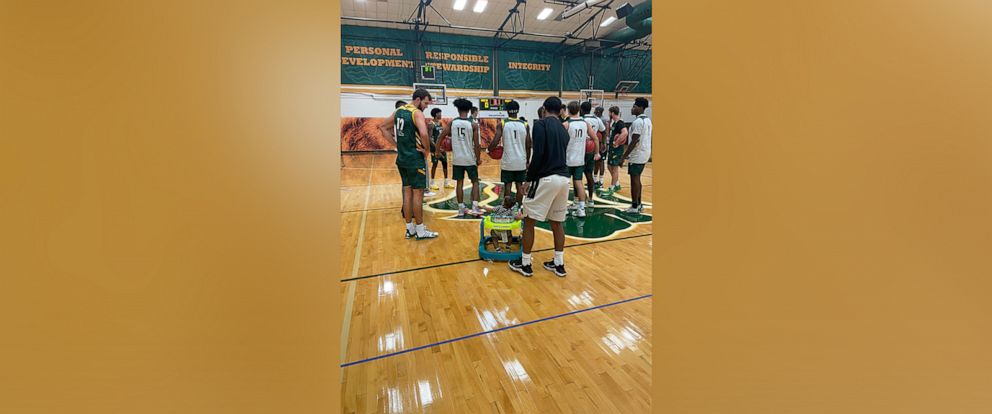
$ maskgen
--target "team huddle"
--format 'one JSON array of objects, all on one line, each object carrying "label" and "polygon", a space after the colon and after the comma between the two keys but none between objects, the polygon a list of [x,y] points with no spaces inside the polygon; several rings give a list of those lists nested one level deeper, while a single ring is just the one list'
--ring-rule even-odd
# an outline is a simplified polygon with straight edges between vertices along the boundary
[{"label": "team huddle", "polygon": [[[647,98],[636,98],[631,113],[636,119],[628,126],[621,120],[619,107],[609,107],[609,118],[602,118],[603,107],[597,107],[594,115],[591,102],[572,101],[564,107],[558,97],[548,97],[540,109],[532,127],[519,113],[520,107],[517,101],[508,101],[505,107],[508,117],[499,121],[495,136],[486,149],[490,156],[499,160],[504,206],[522,213],[522,259],[509,261],[510,268],[528,277],[532,275],[531,257],[536,221],[548,221],[554,236],[554,259],[543,263],[543,267],[561,277],[566,275],[564,264],[564,222],[568,213],[583,219],[587,208],[594,208],[595,189],[602,187],[605,171],[610,171],[611,181],[608,192],[620,191],[619,170],[627,160],[631,186],[631,205],[624,213],[637,214],[642,213],[640,176],[650,158],[652,123],[644,113],[648,106]],[[482,149],[477,110],[467,99],[456,99],[453,103],[459,116],[442,127],[441,108],[434,108],[428,121],[423,112],[432,102],[432,96],[424,89],[414,91],[411,103],[399,102],[395,111],[380,127],[383,134],[394,139],[397,146],[396,164],[400,174],[403,191],[403,216],[406,223],[406,238],[419,240],[439,237],[438,233],[427,229],[423,220],[424,197],[431,197],[440,188],[434,181],[437,165],[441,164],[445,188],[455,188],[459,216],[481,216],[487,212],[480,207],[479,169]],[[466,174],[471,183],[471,208],[465,203],[464,181]],[[448,151],[451,157],[453,186],[448,177]],[[568,197],[570,188],[574,188],[576,203],[569,204]],[[429,159],[431,174],[426,176]]]}]

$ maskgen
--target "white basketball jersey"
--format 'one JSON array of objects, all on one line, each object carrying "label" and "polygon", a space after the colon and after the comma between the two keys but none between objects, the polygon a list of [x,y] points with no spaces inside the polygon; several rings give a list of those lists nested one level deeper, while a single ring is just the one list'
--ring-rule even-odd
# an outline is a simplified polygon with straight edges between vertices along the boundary
[{"label": "white basketball jersey", "polygon": [[592,126],[595,131],[600,132],[605,132],[606,128],[605,125],[600,118],[596,117],[593,115],[586,115],[583,119],[587,120]]},{"label": "white basketball jersey", "polygon": [[585,143],[588,138],[588,132],[589,124],[583,119],[568,118],[568,129],[569,141],[566,150],[566,165],[569,167],[576,167],[585,165]]},{"label": "white basketball jersey", "polygon": [[635,119],[631,125],[629,132],[629,136],[628,143],[632,139],[634,135],[640,135],[636,147],[630,153],[629,158],[629,162],[635,164],[643,164],[647,163],[651,156],[652,138],[652,126],[651,119],[646,115],[642,114]]},{"label": "white basketball jersey", "polygon": [[473,123],[469,119],[457,118],[451,122],[451,131],[450,135],[452,147],[453,159],[453,165],[460,166],[476,166]]},{"label": "white basketball jersey", "polygon": [[502,137],[503,153],[501,160],[501,169],[508,171],[522,171],[526,170],[527,159],[526,148],[526,139],[528,127],[526,122],[515,118],[510,118],[503,121]]}]

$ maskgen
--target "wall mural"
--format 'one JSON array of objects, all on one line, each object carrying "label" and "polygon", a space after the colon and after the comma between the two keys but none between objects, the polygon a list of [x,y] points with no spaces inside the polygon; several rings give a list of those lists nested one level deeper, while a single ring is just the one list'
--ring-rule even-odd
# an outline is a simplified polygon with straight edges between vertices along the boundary
[{"label": "wall mural", "polygon": [[[357,151],[394,151],[396,147],[394,141],[384,136],[378,127],[386,118],[364,117],[342,117],[341,122],[341,148],[342,152]],[[497,125],[497,119],[480,119],[480,132],[483,151],[495,136]],[[452,118],[442,118],[442,124],[447,125],[451,122]]]}]

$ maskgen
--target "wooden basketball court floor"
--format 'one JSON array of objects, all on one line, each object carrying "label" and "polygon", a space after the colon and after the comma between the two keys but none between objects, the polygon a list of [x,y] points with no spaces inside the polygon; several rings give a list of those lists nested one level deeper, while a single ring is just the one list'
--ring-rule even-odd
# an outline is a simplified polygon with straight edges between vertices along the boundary
[{"label": "wooden basketball court floor", "polygon": [[[639,218],[618,213],[629,196],[629,178],[623,174],[618,197],[601,199],[586,219],[568,219],[565,255],[568,276],[560,279],[539,265],[552,257],[552,234],[538,229],[534,247],[535,275],[528,279],[508,269],[505,262],[490,262],[478,259],[479,220],[453,218],[453,189],[443,189],[425,206],[425,223],[441,237],[422,241],[405,239],[400,209],[402,203],[400,182],[393,153],[342,155],[342,265],[339,275],[344,311],[341,348],[343,413],[645,413],[650,411],[651,359],[651,207]],[[499,164],[484,155],[479,178],[484,182],[498,182]],[[644,200],[651,200],[651,164],[644,170]],[[493,184],[486,185],[481,199],[496,200]]]}]

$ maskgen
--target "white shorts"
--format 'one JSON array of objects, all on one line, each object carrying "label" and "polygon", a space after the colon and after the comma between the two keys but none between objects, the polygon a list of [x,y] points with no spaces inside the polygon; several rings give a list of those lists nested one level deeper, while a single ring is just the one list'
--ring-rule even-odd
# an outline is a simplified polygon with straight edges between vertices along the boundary
[{"label": "white shorts", "polygon": [[540,179],[537,183],[531,183],[526,196],[523,200],[524,215],[538,221],[548,221],[562,222],[566,219],[569,190],[572,184],[569,177],[557,175],[552,175]]}]

